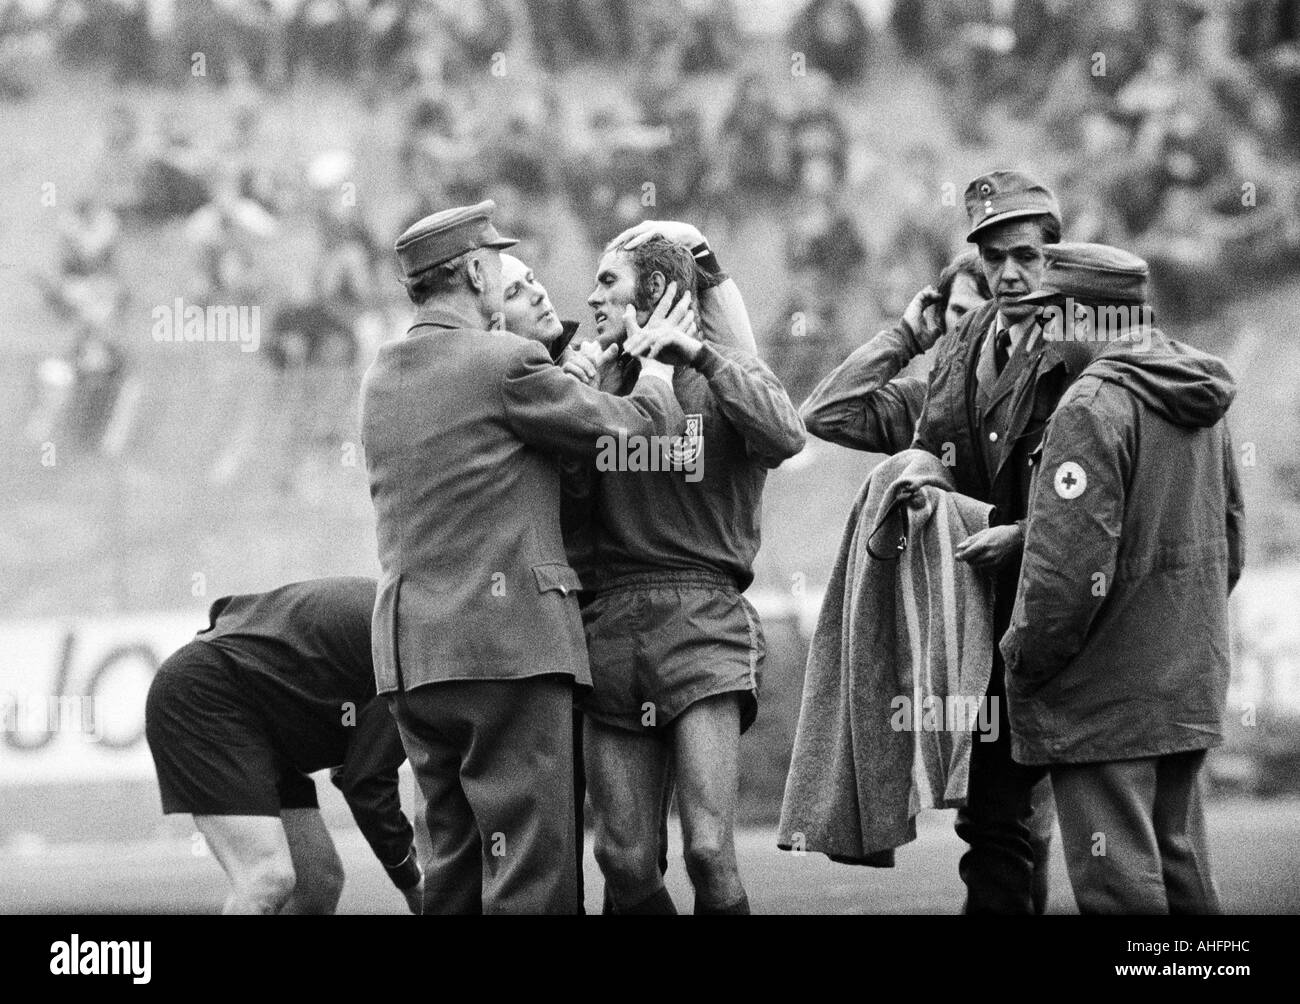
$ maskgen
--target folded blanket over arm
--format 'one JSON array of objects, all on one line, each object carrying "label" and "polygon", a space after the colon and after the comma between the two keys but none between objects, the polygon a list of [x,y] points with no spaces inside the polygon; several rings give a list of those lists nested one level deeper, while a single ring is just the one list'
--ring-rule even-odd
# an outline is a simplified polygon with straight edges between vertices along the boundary
[{"label": "folded blanket over arm", "polygon": [[893,866],[893,849],[915,838],[915,817],[921,808],[950,808],[965,804],[975,717],[988,687],[992,668],[992,606],[989,580],[952,555],[960,541],[989,525],[992,506],[953,492],[951,475],[937,457],[918,449],[892,455],[873,470],[853,504],[810,647],[799,722],[785,792],[777,845],[784,849],[820,852],[845,863]]}]

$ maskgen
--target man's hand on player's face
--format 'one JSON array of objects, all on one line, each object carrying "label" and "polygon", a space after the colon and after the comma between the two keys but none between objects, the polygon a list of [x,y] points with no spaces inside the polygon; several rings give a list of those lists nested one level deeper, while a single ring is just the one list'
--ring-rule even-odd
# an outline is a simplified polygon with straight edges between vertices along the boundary
[{"label": "man's hand on player's face", "polygon": [[692,315],[688,315],[689,321],[685,329],[670,325],[665,322],[647,326],[639,332],[647,347],[646,354],[653,358],[676,366],[689,365],[700,351],[702,347]]},{"label": "man's hand on player's face", "polygon": [[561,355],[560,364],[563,371],[586,384],[595,385],[605,365],[617,357],[620,348],[616,343],[602,350],[596,341],[587,341],[576,347],[567,347]]},{"label": "man's hand on player's face", "polygon": [[693,225],[677,221],[644,221],[620,233],[607,247],[629,250],[634,248],[652,236],[658,235],[691,248],[705,241],[703,234]]},{"label": "man's hand on player's face", "polygon": [[673,299],[676,293],[676,282],[668,285],[644,326],[637,324],[634,309],[629,305],[625,310],[625,321],[628,335],[623,348],[634,355],[676,365],[689,364],[701,347],[690,294],[686,293],[673,305]]}]

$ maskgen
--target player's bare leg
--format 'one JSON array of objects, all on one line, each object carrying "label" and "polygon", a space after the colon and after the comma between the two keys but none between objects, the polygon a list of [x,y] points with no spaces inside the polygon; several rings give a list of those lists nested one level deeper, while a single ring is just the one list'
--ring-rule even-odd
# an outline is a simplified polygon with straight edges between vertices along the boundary
[{"label": "player's bare leg", "polygon": [[674,724],[674,748],[678,808],[682,824],[686,868],[696,893],[696,912],[748,913],[748,902],[739,875],[734,842],[734,821],[738,800],[740,709],[735,694],[727,693],[696,702],[679,715]]},{"label": "player's bare leg", "polygon": [[281,817],[297,879],[292,894],[280,910],[281,914],[308,914],[327,915],[335,912],[344,885],[344,872],[341,860],[319,810],[315,808],[296,808],[281,810]]},{"label": "player's bare leg", "polygon": [[293,859],[284,827],[279,817],[239,815],[194,815],[195,825],[232,882],[232,890],[223,908],[223,914],[276,914],[292,896],[296,881]]},{"label": "player's bare leg", "polygon": [[643,907],[650,912],[675,912],[664,888],[659,860],[661,819],[665,789],[669,778],[670,751],[667,743],[651,732],[639,733],[610,727],[587,717],[584,738],[584,753],[594,820],[593,850],[606,884],[606,901],[617,913]]}]

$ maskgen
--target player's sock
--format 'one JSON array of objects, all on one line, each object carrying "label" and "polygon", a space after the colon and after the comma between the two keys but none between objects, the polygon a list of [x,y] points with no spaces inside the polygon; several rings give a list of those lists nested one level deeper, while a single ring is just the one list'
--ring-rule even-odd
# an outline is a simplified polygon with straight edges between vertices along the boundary
[{"label": "player's sock", "polygon": [[623,908],[615,908],[612,903],[607,900],[607,912],[613,915],[677,915],[677,911],[669,893],[666,888],[661,886],[656,892],[637,903]]},{"label": "player's sock", "polygon": [[697,896],[695,900],[694,915],[751,915],[747,895],[742,895],[740,899],[729,905],[718,907],[710,906],[704,902]]}]

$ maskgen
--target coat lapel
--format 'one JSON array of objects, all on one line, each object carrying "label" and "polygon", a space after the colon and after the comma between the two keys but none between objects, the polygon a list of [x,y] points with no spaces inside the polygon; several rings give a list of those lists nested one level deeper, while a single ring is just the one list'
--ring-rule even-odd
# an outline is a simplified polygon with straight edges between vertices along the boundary
[{"label": "coat lapel", "polygon": [[[1058,343],[1044,340],[1041,326],[1032,333],[1032,347],[1027,337],[1016,349],[1021,355],[1022,363],[1014,380],[1012,407],[1006,435],[1001,444],[997,469],[994,473],[994,481],[998,477],[1007,460],[1011,457],[1033,414],[1038,384],[1041,378],[1057,367],[1066,365]],[[1013,369],[1013,362],[1009,362],[1003,376],[1007,376]]]},{"label": "coat lapel", "polygon": [[991,323],[986,324],[980,333],[975,346],[976,358],[975,366],[976,406],[979,414],[984,415],[993,402],[992,393],[998,379],[996,372],[992,341],[989,336],[996,326],[996,314]]},{"label": "coat lapel", "polygon": [[1026,370],[1032,370],[1036,355],[1036,345],[1030,346],[1031,338],[1037,338],[1036,330],[1031,330],[1015,344],[1001,375],[996,375],[991,339],[985,338],[985,347],[981,350],[980,373],[983,378],[987,359],[987,375],[994,377],[981,404],[981,413],[984,417],[1013,390],[1018,394],[1022,391]]}]

